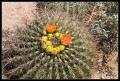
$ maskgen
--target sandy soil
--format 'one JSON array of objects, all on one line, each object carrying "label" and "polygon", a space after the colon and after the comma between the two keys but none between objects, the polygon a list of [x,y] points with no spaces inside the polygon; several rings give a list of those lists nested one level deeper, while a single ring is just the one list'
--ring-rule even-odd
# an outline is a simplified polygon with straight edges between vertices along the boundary
[{"label": "sandy soil", "polygon": [[26,20],[29,20],[30,21],[34,19],[33,11],[35,11],[35,3],[31,2],[27,3],[29,2],[3,2],[2,5],[2,29],[4,30],[9,29],[10,31],[15,29],[15,28],[19,26],[19,27],[23,27],[24,24]]}]

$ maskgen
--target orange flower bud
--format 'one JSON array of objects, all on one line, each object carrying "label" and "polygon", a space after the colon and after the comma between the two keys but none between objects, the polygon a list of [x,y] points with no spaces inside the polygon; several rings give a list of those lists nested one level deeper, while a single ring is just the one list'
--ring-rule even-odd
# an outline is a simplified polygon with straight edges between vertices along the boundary
[{"label": "orange flower bud", "polygon": [[51,33],[55,32],[57,27],[56,25],[51,23],[52,24],[47,24],[47,29],[46,30]]},{"label": "orange flower bud", "polygon": [[71,35],[70,37],[68,34],[63,34],[60,38],[61,43],[64,45],[69,45],[72,41]]}]

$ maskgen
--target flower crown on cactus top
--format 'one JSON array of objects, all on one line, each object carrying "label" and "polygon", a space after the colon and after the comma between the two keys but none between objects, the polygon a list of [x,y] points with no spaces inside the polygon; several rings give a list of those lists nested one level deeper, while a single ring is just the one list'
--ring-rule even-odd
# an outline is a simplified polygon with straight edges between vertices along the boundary
[{"label": "flower crown on cactus top", "polygon": [[46,25],[45,29],[43,29],[43,36],[41,38],[41,42],[40,40],[42,47],[42,48],[46,50],[46,52],[49,52],[50,54],[57,55],[57,54],[65,49],[65,45],[66,46],[72,43],[72,39],[70,35],[63,33],[59,33],[58,29],[57,31],[58,26],[54,23],[50,23]]}]

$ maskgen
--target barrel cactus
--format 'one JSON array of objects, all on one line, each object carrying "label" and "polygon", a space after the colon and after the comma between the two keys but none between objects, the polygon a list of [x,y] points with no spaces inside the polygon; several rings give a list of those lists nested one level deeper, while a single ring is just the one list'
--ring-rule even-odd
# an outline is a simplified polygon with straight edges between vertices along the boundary
[{"label": "barrel cactus", "polygon": [[[84,36],[80,30],[77,20],[67,17],[69,16],[63,17],[64,15],[59,15],[60,12],[52,14],[55,16],[51,16],[51,14],[43,15],[45,16],[40,16],[36,17],[36,20],[26,24],[26,27],[22,30],[23,29],[18,29],[15,33],[14,38],[13,36],[13,41],[12,45],[11,50],[12,57],[7,61],[3,61],[4,66],[2,67],[5,68],[9,66],[9,65],[13,68],[9,69],[4,69],[4,74],[10,79],[82,79],[89,78],[90,76],[92,65],[93,65],[92,58],[93,53],[91,49],[87,48],[86,43],[87,42]],[[90,46],[90,45],[91,44],[87,45]]]}]

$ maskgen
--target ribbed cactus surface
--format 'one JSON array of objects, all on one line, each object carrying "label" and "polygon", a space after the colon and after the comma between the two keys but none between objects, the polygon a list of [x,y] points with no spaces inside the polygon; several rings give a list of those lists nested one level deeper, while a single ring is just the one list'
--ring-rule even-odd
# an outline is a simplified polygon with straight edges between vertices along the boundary
[{"label": "ribbed cactus surface", "polygon": [[[8,78],[21,79],[80,79],[84,78],[83,79],[90,76],[90,72],[92,65],[91,59],[92,53],[92,51],[88,48],[85,45],[86,39],[84,37],[78,24],[77,25],[77,21],[74,21],[71,19],[62,18],[62,16],[57,17],[45,16],[41,16],[43,17],[38,18],[32,22],[27,24],[26,23],[26,28],[17,30],[13,39],[12,50],[11,48],[12,53],[11,53],[13,57],[10,58],[9,61],[5,62],[4,68],[8,67],[10,64],[12,67],[12,68],[8,70],[4,70],[4,74],[8,76]],[[57,33],[64,33],[70,35],[72,39],[72,43],[71,43],[64,48],[61,52],[57,52],[57,54],[56,55],[52,54],[48,54],[50,53],[43,49],[42,44],[40,40],[43,35],[44,37],[44,33],[43,31],[48,23],[55,23],[57,26]],[[4,64],[4,59],[3,62]]]}]

